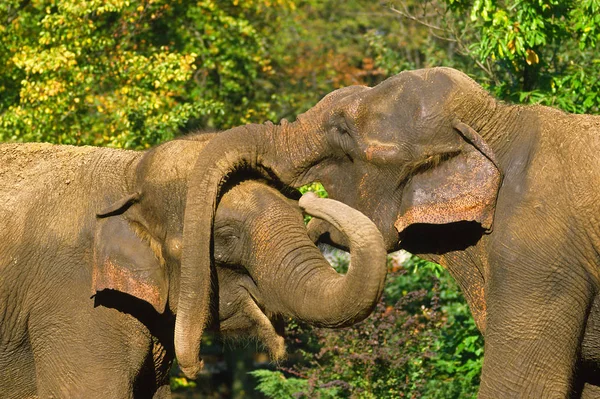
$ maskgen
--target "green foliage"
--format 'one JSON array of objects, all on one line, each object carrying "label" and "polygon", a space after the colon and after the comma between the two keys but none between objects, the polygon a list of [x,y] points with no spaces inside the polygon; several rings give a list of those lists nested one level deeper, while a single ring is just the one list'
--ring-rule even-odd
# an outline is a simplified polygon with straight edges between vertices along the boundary
[{"label": "green foliage", "polygon": [[[256,370],[249,373],[257,378],[259,382],[257,386],[257,390],[272,399],[288,399],[294,397],[296,393],[305,391],[309,389],[309,384],[307,380],[295,378],[286,378],[281,372],[266,370]],[[324,399],[334,399],[339,397],[339,390],[335,387],[326,387],[324,388],[317,388],[313,391],[316,397]]]},{"label": "green foliage", "polygon": [[600,105],[600,98],[597,94],[600,90],[600,59],[597,55],[596,44],[600,35],[600,0],[573,1],[555,0],[537,0],[533,1],[511,0],[502,1],[484,0],[433,0],[422,2],[405,0],[392,2],[399,23],[408,25],[418,34],[417,43],[425,38],[427,44],[418,47],[412,61],[406,56],[406,51],[390,40],[395,31],[387,31],[369,37],[371,48],[376,54],[375,65],[388,73],[394,73],[404,69],[425,66],[445,65],[457,68],[469,74],[500,98],[515,102],[540,104],[556,106],[570,112],[581,113],[598,113]]},{"label": "green foliage", "polygon": [[0,140],[37,140],[76,144],[84,143],[120,145],[126,147],[139,146],[142,141],[149,144],[172,137],[174,128],[182,124],[198,106],[180,103],[175,99],[184,92],[181,83],[188,80],[194,70],[195,53],[184,54],[161,47],[139,43],[133,36],[136,30],[146,29],[152,14],[161,12],[165,6],[157,2],[138,6],[125,1],[102,2],[65,0],[57,3],[51,1],[27,3],[19,10],[21,2],[4,2],[0,8],[0,16],[4,29],[2,47],[5,56],[1,79],[4,84],[3,90],[18,88],[18,94],[10,93],[1,104]]},{"label": "green foliage", "polygon": [[328,194],[326,190],[321,183],[316,182],[300,187],[299,190],[303,195],[307,192],[312,192],[316,193],[319,197],[323,198],[327,198]]},{"label": "green foliage", "polygon": [[245,123],[279,119],[284,116],[293,118],[335,88],[352,84],[374,84],[385,77],[383,69],[375,67],[368,42],[361,37],[375,26],[387,27],[394,21],[381,13],[381,5],[364,0],[353,2],[274,0],[216,0],[188,1],[145,0],[138,2],[123,0],[100,1],[94,0],[38,0],[29,2],[6,0],[0,6],[0,141],[47,141],[60,143],[105,145],[129,148],[145,148],[192,129],[221,129]]},{"label": "green foliage", "polygon": [[[489,60],[494,61],[495,91],[498,95],[517,101],[556,105],[568,111],[582,113],[597,112],[600,99],[596,94],[599,88],[598,84],[599,62],[595,46],[600,33],[597,26],[600,21],[600,14],[594,11],[600,6],[598,0],[586,1],[545,1],[518,2],[513,1],[501,6],[488,1],[474,3],[471,9],[471,19],[481,38],[478,44],[473,46],[474,55],[482,62]],[[499,78],[508,76],[519,85],[499,85]]]},{"label": "green foliage", "polygon": [[0,140],[45,141],[61,143],[106,145],[130,148],[146,147],[174,137],[184,128],[199,126],[221,128],[275,116],[271,111],[272,98],[257,88],[260,79],[271,74],[270,60],[263,36],[270,32],[260,27],[268,9],[294,7],[292,2],[263,0],[239,2],[210,0],[194,2],[186,1],[146,0],[139,2],[124,0],[99,1],[95,0],[40,0],[29,2],[6,0],[0,6]]},{"label": "green foliage", "polygon": [[184,377],[171,377],[170,382],[170,387],[172,391],[185,390],[194,389],[197,385],[195,382],[188,379]]}]

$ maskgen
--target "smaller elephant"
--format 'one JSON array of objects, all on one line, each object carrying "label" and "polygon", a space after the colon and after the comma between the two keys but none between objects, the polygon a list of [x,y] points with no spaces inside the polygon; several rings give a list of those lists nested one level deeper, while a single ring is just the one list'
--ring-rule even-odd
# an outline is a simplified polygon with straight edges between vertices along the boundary
[{"label": "smaller elephant", "polygon": [[[257,338],[267,348],[273,360],[280,360],[285,354],[283,339],[272,324],[273,316],[291,316],[316,326],[341,327],[349,325],[368,316],[382,291],[382,282],[387,270],[379,265],[385,256],[379,233],[368,218],[349,207],[336,201],[318,198],[312,193],[305,194],[298,203],[288,199],[272,187],[253,181],[246,181],[235,187],[223,198],[217,210],[214,231],[214,254],[217,266],[219,289],[219,328],[222,334]],[[298,205],[311,215],[333,224],[349,244],[352,262],[347,274],[343,277],[333,270],[307,235]]]},{"label": "smaller elephant", "polygon": [[[177,320],[181,317],[185,295],[181,286],[189,277],[180,266],[185,255],[183,215],[190,172],[211,134],[174,140],[145,152],[86,147],[57,146],[46,144],[6,144],[0,146],[0,346],[0,398],[50,397],[123,398],[169,397],[168,371],[179,349],[188,353],[186,329],[178,333],[185,341],[177,341]],[[296,201],[241,171],[223,190],[213,228],[212,265],[211,320],[223,334],[255,336],[277,360],[285,354],[283,339],[272,323],[282,316],[291,316],[315,325],[334,327],[347,326],[368,316],[381,294],[386,273],[385,250],[380,232],[368,218],[339,202],[305,196]],[[301,210],[325,219],[347,235],[351,245],[352,266],[346,275],[340,275],[332,269],[307,234]],[[188,322],[204,325],[203,309],[186,309]]]}]

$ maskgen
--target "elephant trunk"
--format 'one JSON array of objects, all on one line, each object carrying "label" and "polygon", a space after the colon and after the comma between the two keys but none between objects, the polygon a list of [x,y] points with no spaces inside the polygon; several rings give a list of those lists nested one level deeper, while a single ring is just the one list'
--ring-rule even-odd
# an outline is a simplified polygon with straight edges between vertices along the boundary
[{"label": "elephant trunk", "polygon": [[292,270],[293,275],[287,277],[286,281],[273,289],[282,291],[276,294],[282,299],[287,311],[300,320],[319,326],[333,328],[348,326],[364,319],[371,313],[381,295],[387,270],[386,259],[386,251],[381,233],[370,219],[355,209],[337,201],[319,198],[313,194],[303,196],[300,200],[300,206],[309,214],[328,221],[347,237],[350,247],[351,261],[348,271],[345,275],[340,275],[333,269],[315,246],[311,242],[291,257],[293,265],[283,265]]},{"label": "elephant trunk", "polygon": [[249,125],[228,130],[227,135],[218,135],[212,139],[201,153],[188,179],[188,189],[184,216],[183,245],[175,331],[175,346],[176,356],[181,369],[188,378],[195,378],[202,368],[202,361],[200,357],[200,345],[204,328],[208,321],[210,303],[212,258],[212,230],[216,208],[221,188],[229,175],[237,170],[246,168],[267,173],[268,167],[263,167],[261,156],[263,152],[260,144],[274,127],[262,125]]},{"label": "elephant trunk", "polygon": [[324,135],[308,134],[318,128],[317,116],[326,115],[329,105],[350,92],[346,90],[325,98],[307,115],[290,124],[274,125],[248,125],[234,128],[216,135],[203,149],[188,179],[188,190],[185,207],[179,296],[177,300],[175,335],[175,345],[176,357],[183,372],[190,378],[194,378],[203,366],[199,354],[201,337],[209,315],[212,237],[212,230],[217,203],[221,188],[231,174],[240,169],[250,169],[269,178],[275,176],[283,183],[296,186],[308,182],[311,177],[307,172],[322,159],[327,150]]}]

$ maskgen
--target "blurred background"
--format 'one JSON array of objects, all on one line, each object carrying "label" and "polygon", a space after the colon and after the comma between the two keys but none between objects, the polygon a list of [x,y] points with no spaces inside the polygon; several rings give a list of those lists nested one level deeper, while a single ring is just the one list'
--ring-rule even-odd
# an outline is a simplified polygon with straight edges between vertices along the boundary
[{"label": "blurred background", "polygon": [[[599,113],[600,60],[596,46],[600,33],[600,0],[509,0],[357,1],[319,0],[1,0],[0,5],[0,141],[46,141],[56,143],[142,149],[193,131],[223,129],[242,124],[294,118],[332,90],[347,85],[374,85],[401,70],[443,65],[463,70],[499,98],[512,102],[550,105],[575,113]],[[207,336],[203,347],[207,368],[199,380],[190,382],[173,369],[172,386],[175,398],[419,398],[474,398],[477,389],[484,343],[454,282],[440,266],[422,261],[406,253],[395,253],[389,259],[390,274],[383,299],[372,316],[355,327],[339,330],[312,329],[289,320],[287,329],[288,361],[272,365],[255,342],[222,342],[218,336]],[[347,268],[346,254],[326,249],[335,268]]]}]

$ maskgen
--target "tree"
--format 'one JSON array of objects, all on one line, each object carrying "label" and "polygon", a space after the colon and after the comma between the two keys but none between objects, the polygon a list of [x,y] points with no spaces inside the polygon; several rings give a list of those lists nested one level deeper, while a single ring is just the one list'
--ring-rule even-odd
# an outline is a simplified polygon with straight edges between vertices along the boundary
[{"label": "tree", "polygon": [[270,61],[262,33],[254,25],[260,25],[272,8],[290,7],[294,4],[285,0],[225,1],[146,0],[139,2],[124,0],[63,0],[59,2],[48,0],[30,1],[8,0],[0,4],[0,50],[0,140],[50,141],[59,143],[107,145],[129,148],[147,147],[171,138],[187,127],[222,128],[272,116],[270,98],[257,88],[262,77],[271,75]]},{"label": "tree", "polygon": [[[481,0],[433,0],[424,2],[399,1],[392,2],[392,8],[401,24],[416,24],[426,31],[427,41],[430,46],[420,48],[419,59],[421,64],[427,66],[442,65],[453,66],[469,74],[500,98],[514,102],[535,103],[559,107],[569,112],[582,113],[595,113],[599,111],[600,98],[597,94],[600,88],[600,60],[595,49],[600,35],[600,0],[570,1],[559,0],[505,1]],[[391,46],[379,36],[373,43],[378,52],[377,65],[388,73],[396,72],[405,59],[397,47]]]}]

